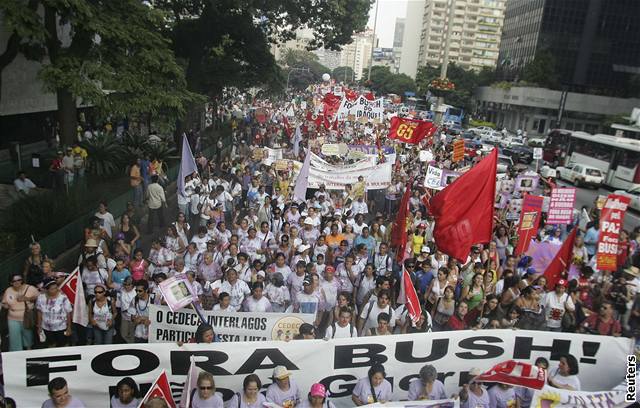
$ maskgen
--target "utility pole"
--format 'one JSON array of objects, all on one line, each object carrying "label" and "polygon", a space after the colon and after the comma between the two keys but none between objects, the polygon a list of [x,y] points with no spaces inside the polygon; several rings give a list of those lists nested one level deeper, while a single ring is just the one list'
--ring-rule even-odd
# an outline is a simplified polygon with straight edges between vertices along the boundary
[{"label": "utility pole", "polygon": [[374,48],[375,44],[375,37],[377,21],[378,11],[380,0],[376,0],[376,5],[374,17],[374,23],[372,37],[371,45],[370,58],[368,70],[368,75],[367,80],[370,81],[371,75]]},{"label": "utility pole", "polygon": [[[449,60],[449,51],[451,39],[451,34],[453,26],[453,20],[455,16],[455,4],[456,0],[449,0],[447,17],[448,21],[446,22],[447,26],[445,41],[445,45],[442,65],[441,66],[440,79],[444,79],[447,77],[447,73]],[[435,124],[441,124],[443,117],[442,113],[440,110],[442,105],[444,105],[444,96],[438,96],[437,103],[435,115]]]}]

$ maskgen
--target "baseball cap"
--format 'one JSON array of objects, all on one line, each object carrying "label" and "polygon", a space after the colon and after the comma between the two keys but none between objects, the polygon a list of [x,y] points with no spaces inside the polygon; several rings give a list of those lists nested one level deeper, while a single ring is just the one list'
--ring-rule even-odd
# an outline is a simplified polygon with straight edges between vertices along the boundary
[{"label": "baseball cap", "polygon": [[282,379],[287,378],[291,376],[291,374],[285,366],[280,365],[275,367],[273,373],[273,378],[276,379]]},{"label": "baseball cap", "polygon": [[43,282],[43,286],[44,288],[48,288],[49,286],[53,284],[57,284],[57,282],[55,278],[54,278],[48,277],[50,278],[45,278]]},{"label": "baseball cap", "polygon": [[429,246],[424,245],[423,247],[422,245],[421,252],[426,253],[430,253],[430,249]]},{"label": "baseball cap", "polygon": [[266,275],[264,271],[261,270],[257,272],[257,276],[266,277]]},{"label": "baseball cap", "polygon": [[564,279],[560,279],[556,284],[556,286],[561,285],[559,286],[567,287],[567,281]]},{"label": "baseball cap", "polygon": [[310,276],[306,276],[303,280],[303,286],[307,286],[312,284],[313,282]]},{"label": "baseball cap", "polygon": [[327,395],[326,387],[322,384],[320,383],[316,383],[311,386],[310,393],[309,393],[311,397],[326,397]]},{"label": "baseball cap", "polygon": [[326,266],[325,271],[326,272],[335,272],[335,268],[332,266]]},{"label": "baseball cap", "polygon": [[311,217],[307,217],[304,221],[304,224],[307,225],[313,225],[314,223]]}]

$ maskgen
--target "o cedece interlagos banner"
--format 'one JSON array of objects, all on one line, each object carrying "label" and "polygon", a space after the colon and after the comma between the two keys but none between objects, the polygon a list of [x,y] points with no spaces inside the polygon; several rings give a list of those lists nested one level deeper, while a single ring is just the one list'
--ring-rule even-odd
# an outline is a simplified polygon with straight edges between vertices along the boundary
[{"label": "o cedece interlagos banner", "polygon": [[[214,329],[216,336],[216,341],[227,342],[282,340],[287,341],[292,339],[299,331],[299,327],[304,323],[314,323],[315,314],[255,313],[244,312],[238,313],[204,311],[204,315],[208,322]],[[153,343],[162,342],[189,342],[194,336],[200,321],[196,312],[190,309],[181,309],[173,312],[166,306],[150,305],[150,313],[149,342]]]},{"label": "o cedece interlagos banner", "polygon": [[137,344],[73,347],[2,353],[6,396],[14,398],[19,406],[40,406],[47,397],[47,383],[54,377],[63,376],[68,382],[70,393],[92,407],[108,406],[110,396],[119,380],[126,376],[132,377],[141,387],[143,394],[162,370],[166,370],[175,393],[179,397],[193,356],[199,368],[213,374],[218,391],[227,399],[242,388],[242,381],[250,372],[259,375],[265,387],[269,385],[273,368],[278,365],[287,366],[305,397],[312,383],[321,382],[327,386],[335,403],[342,407],[353,406],[350,396],[357,380],[364,377],[373,362],[382,362],[394,390],[394,400],[406,399],[409,383],[426,363],[434,365],[449,394],[457,393],[461,384],[468,381],[470,368],[478,368],[484,371],[508,359],[532,362],[539,356],[550,360],[552,370],[556,369],[560,354],[571,353],[579,362],[579,376],[584,391],[610,390],[621,382],[626,374],[627,355],[632,353],[632,341],[627,338],[537,331],[485,330],[480,331],[456,331],[358,338],[354,339],[274,341],[179,345],[175,343]]}]

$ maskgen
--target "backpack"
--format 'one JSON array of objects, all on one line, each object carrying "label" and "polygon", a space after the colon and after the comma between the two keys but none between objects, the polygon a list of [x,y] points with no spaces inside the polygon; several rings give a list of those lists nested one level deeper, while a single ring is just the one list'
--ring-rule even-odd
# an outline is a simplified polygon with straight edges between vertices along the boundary
[{"label": "backpack", "polygon": [[[365,319],[364,317],[365,324],[368,319],[374,306],[377,303],[374,301],[370,301],[369,303],[369,307]],[[388,313],[390,317],[391,315],[391,305],[388,305]]]},{"label": "backpack", "polygon": [[[331,339],[335,338],[336,332],[336,322],[334,322],[331,324],[332,330],[332,334]],[[354,331],[354,329],[353,324],[349,323],[350,327],[350,337],[353,337]]]}]

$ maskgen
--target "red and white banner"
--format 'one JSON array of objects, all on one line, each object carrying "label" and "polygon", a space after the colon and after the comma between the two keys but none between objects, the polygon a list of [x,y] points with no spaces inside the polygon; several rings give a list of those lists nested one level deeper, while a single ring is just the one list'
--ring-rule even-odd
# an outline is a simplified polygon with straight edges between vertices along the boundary
[{"label": "red and white banner", "polygon": [[176,408],[175,402],[173,398],[171,389],[166,371],[163,369],[161,373],[155,381],[145,396],[140,402],[137,408],[144,408],[146,403],[153,399],[160,399],[164,401],[171,408]]},{"label": "red and white banner", "polygon": [[67,297],[73,306],[72,322],[86,327],[89,323],[88,318],[88,310],[84,293],[82,282],[80,278],[79,268],[76,268],[66,279],[61,286],[60,289]]},{"label": "red and white banner", "polygon": [[515,251],[515,255],[519,255],[526,252],[531,242],[531,239],[536,236],[538,230],[544,197],[527,194],[523,200],[518,232],[518,243]]},{"label": "red and white banner", "polygon": [[614,194],[610,194],[607,199],[601,212],[600,230],[597,248],[597,269],[602,270],[615,271],[617,268],[617,257],[619,242],[619,236],[623,223],[626,210],[630,202],[629,197]]},{"label": "red and white banner", "polygon": [[573,213],[576,197],[576,188],[563,187],[561,188],[553,188],[551,195],[549,209],[546,224],[552,225],[563,224],[570,224],[573,220]]},{"label": "red and white banner", "polygon": [[496,382],[516,386],[520,386],[538,390],[543,388],[546,382],[546,370],[537,367],[537,366],[527,363],[509,360],[498,364],[482,374],[474,378],[474,381],[491,382]]},{"label": "red and white banner", "polygon": [[391,118],[389,134],[389,139],[395,139],[405,143],[417,144],[426,137],[433,135],[436,129],[436,127],[433,122],[396,117]]},{"label": "red and white banner", "polygon": [[405,304],[406,309],[411,320],[414,324],[417,323],[422,313],[421,304],[410,276],[407,270],[403,266],[402,278],[399,296],[398,295],[397,303]]}]

